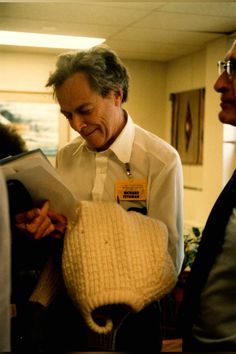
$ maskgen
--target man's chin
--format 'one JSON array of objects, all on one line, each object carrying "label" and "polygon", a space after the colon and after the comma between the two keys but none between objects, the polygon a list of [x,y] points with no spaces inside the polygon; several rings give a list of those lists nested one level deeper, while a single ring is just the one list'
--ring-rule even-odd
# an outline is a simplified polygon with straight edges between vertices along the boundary
[{"label": "man's chin", "polygon": [[236,126],[236,112],[234,116],[234,114],[230,114],[223,111],[222,110],[219,114],[219,119],[221,123]]},{"label": "man's chin", "polygon": [[88,141],[87,139],[87,145],[89,148],[90,149],[96,151],[101,151],[105,150],[103,148],[103,146],[100,146],[102,145],[97,142],[92,141]]}]

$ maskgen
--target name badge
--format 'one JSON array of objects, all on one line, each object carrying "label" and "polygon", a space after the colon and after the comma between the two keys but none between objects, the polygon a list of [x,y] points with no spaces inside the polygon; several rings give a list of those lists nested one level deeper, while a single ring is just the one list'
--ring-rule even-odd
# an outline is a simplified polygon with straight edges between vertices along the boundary
[{"label": "name badge", "polygon": [[144,179],[128,179],[126,180],[118,180],[116,181],[115,190],[115,196],[116,200],[125,201],[146,200],[147,198],[147,181]]}]

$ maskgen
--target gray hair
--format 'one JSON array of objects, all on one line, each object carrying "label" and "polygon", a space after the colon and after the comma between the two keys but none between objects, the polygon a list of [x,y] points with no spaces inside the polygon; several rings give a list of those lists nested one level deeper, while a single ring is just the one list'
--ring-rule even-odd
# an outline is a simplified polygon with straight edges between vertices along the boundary
[{"label": "gray hair", "polygon": [[62,85],[66,80],[74,74],[80,72],[85,73],[93,90],[98,92],[102,97],[106,97],[111,91],[118,92],[121,88],[123,92],[122,102],[126,102],[128,97],[129,79],[128,71],[115,52],[103,45],[99,45],[91,48],[88,50],[78,51],[66,53],[59,55],[56,65],[56,70],[50,74],[49,78],[46,84],[46,87],[53,87],[54,93],[55,94],[56,89]]}]

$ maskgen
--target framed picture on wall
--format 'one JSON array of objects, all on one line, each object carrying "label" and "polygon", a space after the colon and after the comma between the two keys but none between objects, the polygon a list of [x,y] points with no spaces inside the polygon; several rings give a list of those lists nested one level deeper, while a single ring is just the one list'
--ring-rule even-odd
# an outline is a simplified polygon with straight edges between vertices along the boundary
[{"label": "framed picture on wall", "polygon": [[59,145],[60,134],[59,107],[53,100],[51,94],[45,93],[19,92],[0,91],[0,122],[4,124],[11,125],[22,137],[25,141],[28,149],[31,150],[39,148],[48,156],[55,156],[57,152]]},{"label": "framed picture on wall", "polygon": [[203,130],[204,114],[205,92],[204,88],[177,93],[171,93],[172,109],[172,126],[171,143],[176,148],[180,155],[183,164],[196,165],[202,165],[203,161]]}]

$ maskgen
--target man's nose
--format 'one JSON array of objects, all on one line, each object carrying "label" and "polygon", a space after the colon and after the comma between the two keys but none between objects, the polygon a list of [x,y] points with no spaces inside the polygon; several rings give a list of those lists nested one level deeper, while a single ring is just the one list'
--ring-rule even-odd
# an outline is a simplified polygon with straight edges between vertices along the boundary
[{"label": "man's nose", "polygon": [[71,124],[74,129],[79,132],[83,129],[82,128],[86,127],[88,125],[85,122],[83,117],[81,117],[81,115],[77,113],[75,113],[72,115],[72,119]]},{"label": "man's nose", "polygon": [[214,85],[214,87],[215,91],[220,92],[227,90],[230,87],[231,83],[230,79],[226,71],[224,71],[217,79]]}]

